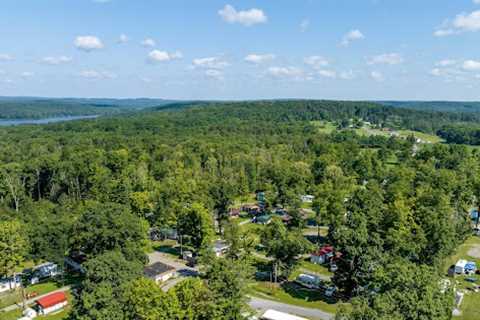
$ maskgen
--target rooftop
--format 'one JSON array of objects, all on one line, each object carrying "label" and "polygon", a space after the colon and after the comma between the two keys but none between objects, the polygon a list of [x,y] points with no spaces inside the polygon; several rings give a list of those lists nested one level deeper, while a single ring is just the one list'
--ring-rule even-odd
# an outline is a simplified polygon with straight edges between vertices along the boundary
[{"label": "rooftop", "polygon": [[175,268],[169,265],[165,264],[161,262],[157,262],[144,268],[144,274],[148,277],[152,278],[159,275],[169,272],[173,271],[176,269]]},{"label": "rooftop", "polygon": [[58,292],[51,294],[37,300],[36,299],[36,303],[45,309],[66,301],[67,301],[67,298],[64,292]]}]

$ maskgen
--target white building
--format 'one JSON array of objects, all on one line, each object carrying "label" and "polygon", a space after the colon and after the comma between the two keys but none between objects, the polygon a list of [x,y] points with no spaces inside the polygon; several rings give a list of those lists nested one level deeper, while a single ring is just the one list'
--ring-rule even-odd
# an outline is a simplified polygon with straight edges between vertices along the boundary
[{"label": "white building", "polygon": [[146,277],[150,278],[156,282],[158,284],[162,282],[164,282],[172,278],[176,275],[176,269],[173,267],[169,265],[159,262],[157,262],[144,268],[144,273]]},{"label": "white building", "polygon": [[19,276],[14,277],[16,278],[11,277],[9,278],[0,279],[0,293],[6,292],[10,290],[16,289],[16,288],[20,287],[21,283],[21,280]]},{"label": "white building", "polygon": [[463,274],[465,271],[465,267],[467,263],[467,261],[462,259],[458,261],[457,262],[455,265],[455,273],[459,274]]},{"label": "white building", "polygon": [[301,195],[301,201],[305,203],[312,203],[314,199],[314,196],[312,195]]},{"label": "white building", "polygon": [[64,292],[57,292],[52,294],[51,294],[36,300],[36,303],[38,307],[38,313],[42,315],[46,315],[62,309],[68,304],[68,301],[66,296]]}]

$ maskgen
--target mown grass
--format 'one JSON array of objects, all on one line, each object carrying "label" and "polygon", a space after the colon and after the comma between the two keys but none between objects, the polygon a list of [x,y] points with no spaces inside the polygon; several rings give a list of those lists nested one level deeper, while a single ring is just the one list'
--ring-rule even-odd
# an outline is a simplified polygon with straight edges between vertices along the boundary
[{"label": "mown grass", "polygon": [[[460,308],[462,315],[458,317],[454,317],[454,319],[463,320],[476,320],[480,319],[480,293],[476,293],[472,291],[467,290]],[[444,268],[445,272],[452,265],[456,263],[459,259],[463,259],[476,262],[477,266],[480,266],[480,259],[473,257],[468,254],[468,251],[476,246],[480,246],[480,237],[476,236],[472,236],[460,246],[457,249],[445,262]],[[465,276],[457,276],[454,281],[456,285],[456,288],[462,289],[471,288],[473,284],[464,280],[470,276]],[[474,276],[476,279],[476,285],[478,285],[480,280],[480,276]]]},{"label": "mown grass", "polygon": [[259,298],[268,299],[284,303],[303,307],[319,309],[326,312],[334,314],[338,307],[343,303],[330,303],[323,301],[321,296],[313,291],[307,290],[296,290],[288,292],[278,284],[267,282],[256,282],[248,287],[248,294]]}]

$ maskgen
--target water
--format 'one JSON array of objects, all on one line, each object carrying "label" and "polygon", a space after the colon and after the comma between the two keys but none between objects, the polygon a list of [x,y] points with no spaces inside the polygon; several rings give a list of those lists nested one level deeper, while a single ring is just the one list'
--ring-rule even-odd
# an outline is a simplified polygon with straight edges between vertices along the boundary
[{"label": "water", "polygon": [[30,125],[37,124],[45,124],[61,122],[77,120],[84,119],[94,119],[100,116],[97,115],[86,115],[82,116],[64,116],[47,118],[39,119],[0,119],[0,127],[5,126]]}]

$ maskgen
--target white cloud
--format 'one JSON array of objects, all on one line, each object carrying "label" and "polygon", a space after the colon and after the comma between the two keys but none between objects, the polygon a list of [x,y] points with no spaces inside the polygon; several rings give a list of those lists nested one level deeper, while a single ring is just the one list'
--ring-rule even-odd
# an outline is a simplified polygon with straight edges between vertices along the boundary
[{"label": "white cloud", "polygon": [[340,73],[339,77],[344,80],[353,80],[356,76],[353,70],[347,70],[349,71],[344,71]]},{"label": "white cloud", "polygon": [[5,71],[0,69],[0,75],[4,75],[6,72]]},{"label": "white cloud", "polygon": [[275,55],[271,54],[249,54],[243,59],[247,62],[249,62],[255,64],[260,64],[275,59]]},{"label": "white cloud", "polygon": [[304,59],[304,63],[311,66],[316,69],[317,69],[328,66],[329,65],[329,61],[325,58],[321,56],[310,56],[305,58]]},{"label": "white cloud", "polygon": [[473,0],[473,3],[476,4],[480,4],[480,0]]},{"label": "white cloud", "polygon": [[435,68],[430,71],[431,76],[432,75],[438,77],[442,76],[446,74],[445,71],[445,70],[439,68]]},{"label": "white cloud", "polygon": [[435,36],[440,37],[457,34],[465,32],[475,32],[480,31],[480,10],[469,13],[462,13],[457,15],[453,20],[449,21],[445,21],[442,26],[437,30],[434,33]]},{"label": "white cloud", "polygon": [[123,43],[127,43],[129,40],[128,36],[124,34],[121,34],[119,37],[118,41],[116,42],[123,44]]},{"label": "white cloud", "polygon": [[148,84],[153,82],[151,78],[145,77],[141,77],[140,80],[141,81]]},{"label": "white cloud", "polygon": [[88,70],[84,70],[79,73],[79,76],[88,79],[96,80],[113,79],[117,77],[114,73],[104,71]]},{"label": "white cloud", "polygon": [[435,66],[440,67],[445,67],[452,66],[456,64],[457,64],[457,62],[456,60],[448,59],[443,59],[445,60],[438,61],[435,65]]},{"label": "white cloud", "polygon": [[303,19],[300,24],[300,28],[301,32],[303,32],[307,31],[310,25],[310,20],[308,19]]},{"label": "white cloud", "polygon": [[223,60],[222,58],[218,57],[207,57],[205,58],[198,58],[193,60],[193,67],[205,68],[212,69],[222,69],[230,65],[229,64],[229,63]]},{"label": "white cloud", "polygon": [[388,54],[383,54],[371,57],[368,61],[367,63],[370,65],[381,64],[395,65],[400,64],[404,62],[403,56],[397,53],[386,53]]},{"label": "white cloud", "polygon": [[471,60],[467,60],[463,63],[462,67],[464,70],[469,71],[480,71],[480,61]]},{"label": "white cloud", "polygon": [[205,71],[205,75],[210,78],[212,78],[218,80],[222,80],[224,79],[223,74],[224,73],[216,69],[209,69]]},{"label": "white cloud", "polygon": [[150,38],[145,38],[147,39],[144,39],[141,43],[142,46],[147,47],[155,47],[156,45],[156,44],[155,40],[154,40]]},{"label": "white cloud", "polygon": [[93,2],[98,3],[107,3],[113,1],[111,0],[92,0]]},{"label": "white cloud", "polygon": [[21,77],[26,79],[29,78],[33,77],[34,75],[34,73],[32,72],[22,72],[21,75]]},{"label": "white cloud", "polygon": [[336,78],[337,76],[336,72],[331,70],[318,70],[318,74],[323,77],[330,78]]},{"label": "white cloud", "polygon": [[77,49],[89,52],[95,50],[102,49],[104,46],[100,39],[98,37],[94,36],[90,36],[86,35],[88,36],[79,36],[75,39],[74,44],[77,48]]},{"label": "white cloud", "polygon": [[242,11],[237,11],[233,6],[229,5],[224,5],[226,6],[222,9],[217,12],[222,18],[225,21],[229,23],[239,23],[245,26],[250,26],[261,23],[266,23],[268,19],[262,10],[254,8],[248,10]]},{"label": "white cloud", "polygon": [[71,57],[63,56],[56,56],[58,57],[52,56],[48,56],[41,59],[42,64],[43,63],[51,65],[57,65],[64,64],[68,63],[72,61],[72,59]]},{"label": "white cloud", "polygon": [[345,34],[342,40],[341,45],[346,46],[348,46],[352,41],[361,40],[365,38],[365,37],[361,31],[357,29],[354,29]]},{"label": "white cloud", "polygon": [[271,67],[268,69],[268,73],[272,76],[282,78],[280,77],[293,78],[303,78],[304,74],[302,70],[298,68],[294,67]]},{"label": "white cloud", "polygon": [[0,61],[9,61],[13,60],[13,57],[11,55],[7,54],[0,54]]},{"label": "white cloud", "polygon": [[378,82],[383,82],[385,80],[383,74],[377,71],[373,71],[370,73],[370,77],[374,80]]},{"label": "white cloud", "polygon": [[158,50],[154,50],[149,53],[148,57],[151,62],[163,62],[170,61],[176,59],[180,59],[184,56],[183,55],[182,53],[178,51],[173,53],[169,53],[165,51]]}]

